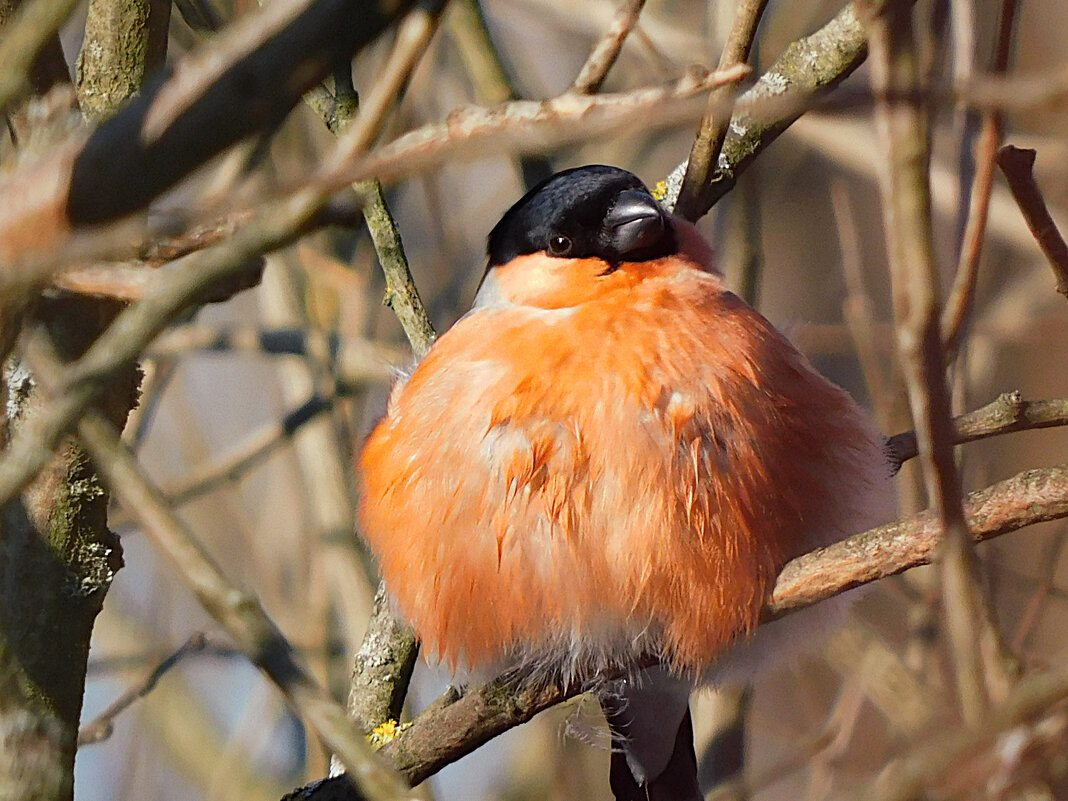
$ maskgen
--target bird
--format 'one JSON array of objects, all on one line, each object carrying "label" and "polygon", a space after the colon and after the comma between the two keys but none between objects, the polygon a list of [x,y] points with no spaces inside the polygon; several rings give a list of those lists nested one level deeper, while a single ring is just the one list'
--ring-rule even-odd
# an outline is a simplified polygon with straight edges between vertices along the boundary
[{"label": "bird", "polygon": [[359,525],[400,614],[414,627],[426,656],[468,676],[514,671],[531,681],[592,682],[596,676],[621,677],[596,685],[613,733],[610,785],[618,801],[700,798],[688,701],[694,687],[750,674],[800,638],[790,617],[756,629],[777,575],[788,560],[887,520],[894,501],[886,439],[852,397],[819,374],[784,334],[727,288],[710,245],[693,225],[667,211],[635,174],[615,166],[590,165],[559,172],[534,187],[510,208],[488,234],[486,268],[471,309],[435,342],[423,359],[392,389],[385,415],[372,430],[359,457]]}]

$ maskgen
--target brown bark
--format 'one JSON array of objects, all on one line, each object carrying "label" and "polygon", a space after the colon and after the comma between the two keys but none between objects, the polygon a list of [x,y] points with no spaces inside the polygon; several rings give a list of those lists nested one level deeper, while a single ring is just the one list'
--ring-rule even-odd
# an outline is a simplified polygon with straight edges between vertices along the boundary
[{"label": "brown bark", "polygon": [[[32,484],[0,513],[0,686],[0,799],[48,801],[73,798],[73,768],[92,626],[111,582],[122,563],[120,542],[106,526],[108,498],[80,448],[67,439]],[[63,358],[75,358],[113,317],[116,305],[78,299],[53,299],[41,304],[35,319],[47,329]],[[16,428],[33,418],[42,391],[39,384],[12,361],[6,372],[8,428]],[[116,378],[101,406],[113,423],[121,426],[136,397],[137,370],[130,368]]]}]

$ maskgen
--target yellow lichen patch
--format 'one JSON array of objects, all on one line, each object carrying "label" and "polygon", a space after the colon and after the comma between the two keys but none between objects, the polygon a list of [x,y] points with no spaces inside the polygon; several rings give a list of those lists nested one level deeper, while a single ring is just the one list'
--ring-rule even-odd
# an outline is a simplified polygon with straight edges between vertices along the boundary
[{"label": "yellow lichen patch", "polygon": [[663,202],[666,198],[668,186],[666,180],[658,181],[652,190],[653,197],[659,202]]},{"label": "yellow lichen patch", "polygon": [[384,746],[393,740],[405,730],[411,726],[411,722],[399,723],[394,719],[389,719],[373,729],[369,737],[370,742],[373,748],[378,749]]}]

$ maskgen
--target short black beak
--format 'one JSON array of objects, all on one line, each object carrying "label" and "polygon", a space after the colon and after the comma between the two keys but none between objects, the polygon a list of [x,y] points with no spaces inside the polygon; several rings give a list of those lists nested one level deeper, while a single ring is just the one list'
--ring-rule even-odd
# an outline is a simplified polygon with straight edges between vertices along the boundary
[{"label": "short black beak", "polygon": [[617,202],[608,213],[604,222],[605,229],[611,249],[620,256],[625,256],[654,247],[661,242],[668,225],[665,213],[656,200],[647,192],[640,190],[628,190],[621,193]]}]

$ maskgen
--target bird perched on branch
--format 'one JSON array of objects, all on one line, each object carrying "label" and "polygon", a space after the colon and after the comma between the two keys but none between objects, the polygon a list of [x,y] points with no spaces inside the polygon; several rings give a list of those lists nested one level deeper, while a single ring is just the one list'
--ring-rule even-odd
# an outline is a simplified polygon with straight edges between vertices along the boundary
[{"label": "bird perched on branch", "polygon": [[[387,414],[371,434],[360,458],[363,486],[360,522],[399,609],[416,629],[426,653],[452,666],[483,672],[518,668],[532,680],[591,681],[600,673],[623,670],[626,680],[599,685],[616,741],[611,780],[618,799],[699,799],[688,706],[691,688],[757,664],[786,647],[790,618],[754,630],[777,574],[789,559],[885,520],[890,506],[890,474],[882,436],[846,393],[817,374],[795,347],[763,317],[726,289],[714,267],[711,248],[692,225],[667,213],[634,174],[610,166],[588,166],[559,173],[532,189],[506,213],[489,235],[487,270],[471,311],[437,341],[409,378],[393,390]],[[663,667],[643,671],[652,658]]]}]

